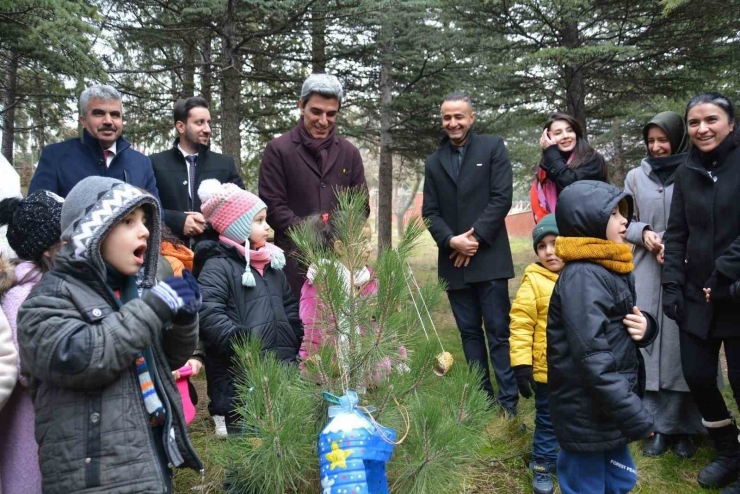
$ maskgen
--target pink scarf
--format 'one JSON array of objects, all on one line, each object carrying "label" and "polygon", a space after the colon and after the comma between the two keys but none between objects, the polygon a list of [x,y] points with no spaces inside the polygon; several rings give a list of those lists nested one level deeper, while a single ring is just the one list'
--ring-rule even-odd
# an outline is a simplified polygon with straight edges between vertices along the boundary
[{"label": "pink scarf", "polygon": [[[539,206],[548,213],[555,213],[558,194],[556,184],[548,178],[546,172],[539,168],[536,174],[535,182],[537,185],[537,195]],[[567,165],[571,163],[575,157],[575,153],[573,151],[567,161]]]},{"label": "pink scarf", "polygon": [[285,258],[283,250],[271,243],[267,243],[257,250],[250,249],[247,251],[244,245],[236,242],[222,235],[218,239],[223,243],[236,248],[239,253],[244,256],[247,262],[242,280],[242,285],[252,287],[256,286],[256,281],[250,270],[250,266],[255,268],[264,277],[264,267],[270,262],[272,269],[282,269],[285,265]]},{"label": "pink scarf", "polygon": [[555,183],[548,178],[545,171],[540,169],[536,177],[537,183],[537,194],[539,205],[549,213],[554,213],[556,208],[557,196],[557,189]]}]

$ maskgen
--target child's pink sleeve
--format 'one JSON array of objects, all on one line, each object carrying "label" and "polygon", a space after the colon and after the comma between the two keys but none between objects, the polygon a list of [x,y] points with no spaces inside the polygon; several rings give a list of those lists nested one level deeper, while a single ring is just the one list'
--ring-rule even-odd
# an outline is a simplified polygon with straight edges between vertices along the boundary
[{"label": "child's pink sleeve", "polygon": [[304,326],[304,334],[303,341],[299,350],[299,356],[301,360],[306,360],[315,354],[322,343],[322,337],[321,330],[318,326],[314,324],[319,301],[315,287],[306,281],[302,287],[299,308],[299,316]]}]

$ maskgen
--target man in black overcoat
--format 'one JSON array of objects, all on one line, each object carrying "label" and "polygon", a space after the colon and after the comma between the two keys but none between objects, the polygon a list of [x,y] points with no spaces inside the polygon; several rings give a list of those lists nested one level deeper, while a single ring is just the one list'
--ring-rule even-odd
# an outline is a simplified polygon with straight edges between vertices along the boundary
[{"label": "man in black overcoat", "polygon": [[[462,340],[464,353],[469,365],[481,367],[482,387],[494,402],[498,402],[509,416],[515,415],[518,401],[518,390],[509,355],[509,311],[508,280],[514,276],[513,265],[505,221],[512,202],[512,170],[503,139],[497,136],[476,134],[470,130],[476,117],[469,98],[465,93],[449,93],[441,107],[443,126],[446,136],[438,149],[426,159],[423,207],[422,214],[429,222],[429,230],[438,246],[438,274],[447,283],[448,297]],[[498,386],[498,395],[494,394],[489,373],[489,354]]]},{"label": "man in black overcoat", "polygon": [[174,121],[178,136],[171,149],[150,156],[159,189],[159,194],[165,213],[165,222],[171,231],[192,249],[198,241],[217,238],[217,234],[206,222],[200,210],[201,204],[197,192],[201,182],[206,179],[217,179],[220,183],[230,182],[244,188],[233,158],[211,151],[209,145],[211,134],[211,119],[208,102],[200,96],[177,100],[174,107]]}]

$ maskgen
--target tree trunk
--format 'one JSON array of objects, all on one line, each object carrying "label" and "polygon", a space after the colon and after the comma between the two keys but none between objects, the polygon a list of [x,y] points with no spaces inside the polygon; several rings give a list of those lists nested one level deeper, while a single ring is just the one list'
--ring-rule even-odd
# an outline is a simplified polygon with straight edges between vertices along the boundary
[{"label": "tree trunk", "polygon": [[614,119],[612,124],[613,134],[612,140],[613,148],[613,156],[610,165],[608,169],[609,173],[609,180],[614,184],[621,188],[626,176],[625,161],[624,156],[625,152],[623,142],[623,133],[622,128],[623,122],[619,119]]},{"label": "tree trunk", "polygon": [[201,96],[208,102],[209,106],[212,104],[212,69],[211,65],[212,57],[212,41],[210,32],[205,34],[203,44],[203,49],[202,56],[203,58],[201,70]]},{"label": "tree trunk", "polygon": [[326,56],[325,52],[326,42],[325,36],[326,32],[326,21],[323,13],[313,10],[311,16],[311,46],[312,68],[313,73],[326,73]]},{"label": "tree trunk", "polygon": [[[39,98],[34,106],[34,118],[33,118],[35,130],[34,131],[36,142],[36,147],[39,157],[41,151],[45,146],[45,137],[46,139],[45,130],[46,125],[45,117],[44,104],[42,100]],[[37,79],[38,87],[41,87],[41,81]]]},{"label": "tree trunk", "polygon": [[415,182],[406,201],[401,202],[397,192],[396,197],[398,206],[396,210],[397,226],[397,231],[399,238],[403,236],[405,228],[404,219],[407,212],[413,205],[422,181],[423,174],[418,172],[416,174]]},{"label": "tree trunk", "polygon": [[170,77],[170,96],[172,100],[177,101],[181,97],[182,93],[179,89],[180,83],[179,85],[180,78],[175,70],[169,71]]},{"label": "tree trunk", "polygon": [[[76,93],[78,100],[82,93],[85,89],[85,83],[84,76],[79,76],[77,79],[76,89]],[[77,121],[77,133],[78,137],[83,137],[83,126],[80,117],[85,116],[80,114]],[[128,118],[126,114],[123,114],[124,118]],[[78,106],[78,113],[79,111],[79,104]]]},{"label": "tree trunk", "polygon": [[3,104],[3,133],[1,149],[2,153],[11,165],[13,164],[13,157],[15,133],[15,124],[17,88],[17,75],[19,63],[19,55],[11,51],[8,63],[5,85],[6,89]]},{"label": "tree trunk", "polygon": [[392,219],[393,167],[391,126],[393,117],[391,105],[392,101],[392,88],[393,82],[391,72],[392,68],[390,31],[387,25],[381,29],[381,49],[383,53],[383,58],[380,75],[381,123],[380,136],[380,155],[378,175],[378,244],[379,252],[383,247],[392,248]]},{"label": "tree trunk", "polygon": [[241,169],[241,155],[240,110],[241,76],[240,71],[241,67],[239,54],[235,52],[234,47],[236,43],[236,26],[233,17],[233,4],[229,1],[229,9],[224,27],[225,35],[222,42],[222,63],[221,118],[222,151],[226,155],[232,156],[238,170],[242,171],[242,177],[246,184],[249,178]]},{"label": "tree trunk", "polygon": [[[572,60],[564,65],[564,74],[566,105],[566,111],[580,123],[585,133],[587,133],[585,103],[586,91],[585,80],[582,67]],[[576,20],[568,23],[563,31],[563,44],[568,48],[576,48],[580,46],[578,26]]]},{"label": "tree trunk", "polygon": [[396,228],[397,237],[400,239],[402,237],[404,229],[403,220],[405,215],[405,211],[401,203],[407,203],[402,199],[403,192],[399,184],[398,180],[394,185],[395,208]]},{"label": "tree trunk", "polygon": [[197,52],[194,44],[185,41],[182,45],[182,49],[184,62],[183,75],[183,86],[179,96],[182,98],[189,98],[194,96],[195,92],[195,69]]}]

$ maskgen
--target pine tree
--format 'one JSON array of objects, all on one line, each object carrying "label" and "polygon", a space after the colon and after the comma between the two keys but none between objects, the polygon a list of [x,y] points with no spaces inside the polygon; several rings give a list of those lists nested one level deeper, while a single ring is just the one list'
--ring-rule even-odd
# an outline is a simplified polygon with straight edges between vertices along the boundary
[{"label": "pine tree", "polygon": [[[478,388],[478,375],[461,362],[442,378],[433,373],[441,347],[434,335],[426,308],[433,312],[443,292],[436,280],[427,281],[417,292],[415,278],[411,278],[408,258],[425,229],[421,220],[412,221],[395,249],[382,249],[374,267],[379,287],[376,296],[364,296],[349,288],[335,251],[327,251],[306,222],[291,233],[305,263],[316,269],[314,283],[323,308],[316,313],[325,341],[317,353],[304,362],[304,369],[279,363],[271,353],[262,355],[259,341],[246,342],[236,346],[238,411],[244,435],[230,438],[220,459],[226,471],[230,493],[319,493],[317,439],[326,419],[327,404],[322,399],[323,391],[339,396],[352,389],[361,393],[361,404],[376,406],[375,421],[396,430],[400,442],[387,469],[391,492],[428,494],[460,492],[463,484],[480,463],[481,432],[487,417],[487,398]],[[350,273],[349,287],[353,285],[353,273],[365,266],[364,196],[351,193],[340,193],[338,211],[333,213],[342,246],[342,263]],[[407,348],[408,356],[404,358],[399,346]]]},{"label": "pine tree", "polygon": [[[62,129],[61,120],[70,115],[67,104],[75,100],[73,93],[64,83],[81,77],[104,78],[101,64],[93,50],[94,38],[98,33],[94,23],[97,19],[97,9],[88,1],[60,0],[0,0],[0,87],[2,91],[0,101],[0,116],[3,130],[2,153],[12,164],[18,136],[35,137],[37,146],[42,145],[48,128]],[[33,123],[24,126],[20,120],[35,112]],[[35,132],[41,128],[41,137]]]}]

